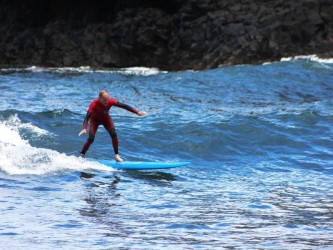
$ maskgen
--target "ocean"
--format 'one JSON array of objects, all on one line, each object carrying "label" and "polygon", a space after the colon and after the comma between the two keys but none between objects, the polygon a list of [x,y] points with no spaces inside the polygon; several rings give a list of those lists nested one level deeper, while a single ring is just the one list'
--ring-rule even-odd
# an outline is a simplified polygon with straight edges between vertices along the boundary
[{"label": "ocean", "polygon": [[[308,56],[292,58],[285,58],[281,61],[259,65],[238,65],[209,70],[170,72],[140,67],[109,70],[95,70],[89,67],[69,68],[46,68],[33,66],[24,68],[0,68],[0,213],[0,249],[225,249],[333,249],[333,60]],[[147,112],[147,116],[140,117],[114,106],[110,112],[117,130],[121,158],[127,161],[191,161],[189,166],[164,170],[125,171],[113,169],[94,161],[77,157],[87,136],[78,137],[89,102],[103,89],[108,90],[111,96],[122,102]],[[91,159],[114,159],[110,135],[100,126],[94,142],[86,156]]]}]

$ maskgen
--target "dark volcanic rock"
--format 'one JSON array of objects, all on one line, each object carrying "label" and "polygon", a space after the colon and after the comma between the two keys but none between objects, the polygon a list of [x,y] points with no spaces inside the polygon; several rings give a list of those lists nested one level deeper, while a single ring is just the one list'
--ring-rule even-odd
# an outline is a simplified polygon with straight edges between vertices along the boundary
[{"label": "dark volcanic rock", "polygon": [[48,1],[0,0],[1,5],[0,12],[0,64],[5,65],[77,66],[108,67],[122,67],[139,66],[156,67],[167,70],[198,69],[214,68],[223,65],[246,63],[257,63],[265,61],[277,60],[282,57],[304,54],[316,54],[329,57],[333,57],[333,0],[303,0],[299,1],[275,0],[256,1],[250,0],[171,0],[167,1],[145,0],[100,0],[95,2],[83,0],[79,1],[52,0]]}]

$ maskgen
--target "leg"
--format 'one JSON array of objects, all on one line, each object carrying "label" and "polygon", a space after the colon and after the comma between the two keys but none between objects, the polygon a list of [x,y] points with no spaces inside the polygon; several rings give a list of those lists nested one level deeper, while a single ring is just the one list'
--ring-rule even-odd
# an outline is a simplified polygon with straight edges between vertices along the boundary
[{"label": "leg", "polygon": [[108,131],[112,140],[112,143],[115,155],[116,154],[118,154],[118,138],[116,133],[115,128],[112,128],[112,129]]},{"label": "leg", "polygon": [[82,157],[83,156],[85,155],[85,154],[88,150],[90,146],[94,141],[95,135],[98,128],[99,124],[94,122],[94,121],[91,120],[90,123],[89,132],[89,136],[82,149],[80,153]]},{"label": "leg", "polygon": [[111,117],[108,117],[111,119],[109,119],[102,124],[109,133],[112,140],[112,144],[114,151],[116,160],[119,161],[124,161],[120,158],[118,150],[118,139],[114,125],[112,120]]}]

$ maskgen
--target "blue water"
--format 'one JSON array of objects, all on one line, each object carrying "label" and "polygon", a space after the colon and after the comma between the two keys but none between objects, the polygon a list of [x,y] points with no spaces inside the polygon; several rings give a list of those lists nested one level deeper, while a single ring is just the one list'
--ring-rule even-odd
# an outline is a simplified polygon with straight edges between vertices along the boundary
[{"label": "blue water", "polygon": [[[95,71],[87,67],[51,69],[34,67],[19,69],[12,68],[0,69],[0,249],[329,249],[333,247],[333,60],[320,61],[314,56],[261,65],[243,65],[203,71],[163,72],[156,69],[133,68],[110,71]],[[114,98],[148,113],[144,118],[118,108],[112,108],[111,113],[118,133],[121,156],[126,160],[167,161],[192,161],[191,166],[167,170],[151,171],[120,171],[76,157],[87,137],[78,137],[87,107],[101,89],[107,89]],[[101,126],[87,155],[90,158],[114,158],[109,136]]]}]

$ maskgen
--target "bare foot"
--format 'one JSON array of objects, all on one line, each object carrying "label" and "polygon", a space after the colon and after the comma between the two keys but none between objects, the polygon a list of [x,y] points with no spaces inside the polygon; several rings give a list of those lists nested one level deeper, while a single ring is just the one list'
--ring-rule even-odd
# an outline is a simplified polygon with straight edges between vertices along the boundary
[{"label": "bare foot", "polygon": [[118,155],[120,154],[116,154],[115,157],[116,161],[119,162],[123,162],[123,159]]}]

